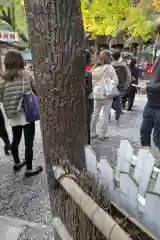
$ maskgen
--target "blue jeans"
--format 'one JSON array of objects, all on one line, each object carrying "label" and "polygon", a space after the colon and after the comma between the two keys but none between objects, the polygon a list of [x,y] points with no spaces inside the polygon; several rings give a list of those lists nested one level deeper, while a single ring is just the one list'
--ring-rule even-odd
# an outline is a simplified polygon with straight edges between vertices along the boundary
[{"label": "blue jeans", "polygon": [[116,113],[116,120],[119,120],[122,113],[122,109],[120,96],[117,96],[113,98],[112,107],[112,109],[114,109]]},{"label": "blue jeans", "polygon": [[141,145],[144,146],[151,146],[151,139],[152,129],[153,131],[153,141],[156,146],[160,149],[160,110],[159,108],[157,109],[151,107],[147,105],[146,104],[143,114],[143,120],[140,131]]}]

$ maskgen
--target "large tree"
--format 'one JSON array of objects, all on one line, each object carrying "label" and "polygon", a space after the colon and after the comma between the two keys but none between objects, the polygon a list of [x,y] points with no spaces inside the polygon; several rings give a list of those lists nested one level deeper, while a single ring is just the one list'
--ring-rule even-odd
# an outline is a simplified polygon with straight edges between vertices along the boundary
[{"label": "large tree", "polygon": [[86,118],[85,95],[84,72],[84,33],[79,0],[57,0],[53,1],[47,0],[26,0],[26,11],[28,16],[29,28],[29,34],[31,43],[36,82],[38,92],[41,117],[41,123],[44,151],[47,172],[49,185],[49,190],[51,198],[51,205],[52,205],[54,184],[52,168],[53,164],[62,161],[68,160],[79,169],[85,168],[84,146],[87,142],[86,132]]}]

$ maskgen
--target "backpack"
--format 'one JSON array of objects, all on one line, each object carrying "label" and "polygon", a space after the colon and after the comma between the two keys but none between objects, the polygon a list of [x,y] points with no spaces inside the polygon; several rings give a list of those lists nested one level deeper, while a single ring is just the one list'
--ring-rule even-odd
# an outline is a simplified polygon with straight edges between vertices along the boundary
[{"label": "backpack", "polygon": [[120,64],[117,64],[113,65],[113,66],[116,72],[118,79],[119,82],[117,88],[119,91],[120,92],[124,92],[125,90],[125,85],[128,79],[126,78],[128,78],[126,68],[124,65]]}]

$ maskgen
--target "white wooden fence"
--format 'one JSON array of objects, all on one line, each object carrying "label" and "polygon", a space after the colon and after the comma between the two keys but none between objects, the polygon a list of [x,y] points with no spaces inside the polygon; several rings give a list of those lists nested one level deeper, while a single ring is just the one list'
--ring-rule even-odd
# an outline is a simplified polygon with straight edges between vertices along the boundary
[{"label": "white wooden fence", "polygon": [[117,155],[117,164],[114,170],[105,157],[101,157],[100,161],[97,161],[95,152],[93,150],[89,145],[85,147],[86,160],[87,170],[92,174],[103,184],[105,189],[106,189],[111,201],[113,201],[120,207],[125,210],[128,214],[136,219],[157,237],[157,239],[160,239],[160,173],[159,169],[155,168],[155,160],[148,148],[141,148],[138,153],[138,157],[133,155],[133,149],[128,140],[122,140]]}]

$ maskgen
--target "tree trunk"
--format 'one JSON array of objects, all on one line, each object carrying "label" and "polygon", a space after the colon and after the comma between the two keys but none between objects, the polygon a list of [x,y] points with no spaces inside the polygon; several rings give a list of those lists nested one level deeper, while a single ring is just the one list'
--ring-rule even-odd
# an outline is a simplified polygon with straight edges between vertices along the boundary
[{"label": "tree trunk", "polygon": [[39,97],[39,101],[41,117],[41,125],[44,151],[51,203],[52,208],[53,206],[53,194],[54,182],[52,168],[53,163],[68,160],[80,170],[85,167],[85,158],[83,146],[87,143],[87,128],[85,98],[84,65],[84,35],[82,18],[80,8],[80,0],[57,0],[53,1],[47,0],[26,0],[26,11],[28,16],[29,28],[29,34],[32,48],[33,62],[35,73],[37,89]]},{"label": "tree trunk", "polygon": [[0,73],[4,72],[3,71],[2,56],[2,50],[0,48]]},{"label": "tree trunk", "polygon": [[[12,0],[12,2],[10,10],[11,12],[10,13],[12,25],[14,32],[16,29],[16,24],[15,11],[15,2],[16,1]],[[8,13],[8,15],[9,15],[9,14]]]}]

